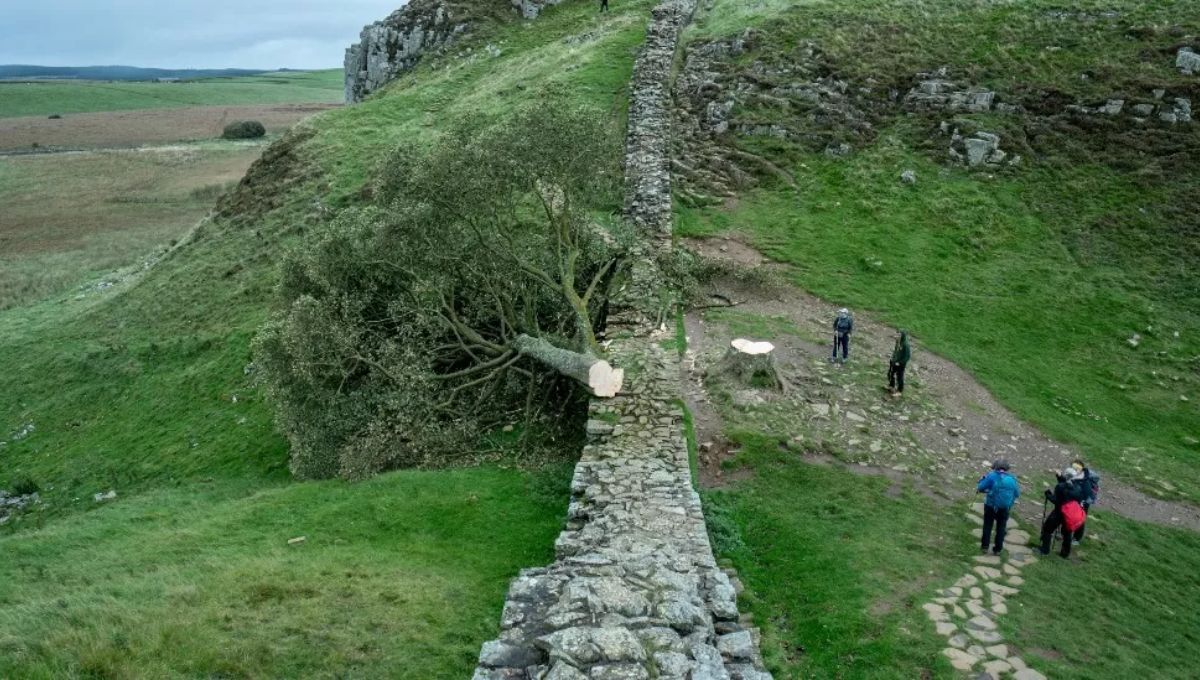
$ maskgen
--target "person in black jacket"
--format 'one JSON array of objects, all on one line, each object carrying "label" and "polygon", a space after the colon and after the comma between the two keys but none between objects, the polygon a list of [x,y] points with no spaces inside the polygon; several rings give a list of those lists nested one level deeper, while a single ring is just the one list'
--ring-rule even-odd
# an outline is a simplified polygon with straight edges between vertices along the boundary
[{"label": "person in black jacket", "polygon": [[[1100,483],[1100,477],[1086,466],[1082,459],[1076,459],[1072,464],[1073,468],[1082,474],[1082,478],[1077,482],[1080,486],[1084,496],[1081,505],[1086,515],[1090,512],[1090,508],[1098,499]],[[1086,526],[1086,523],[1074,532],[1073,543],[1078,546],[1083,539]]]},{"label": "person in black jacket", "polygon": [[[1067,467],[1057,477],[1058,482],[1053,490],[1047,489],[1045,493],[1046,500],[1054,504],[1054,508],[1047,517],[1041,529],[1041,546],[1040,551],[1042,555],[1048,555],[1054,533],[1064,524],[1062,506],[1071,501],[1081,501],[1085,498],[1082,486],[1078,482],[1083,476],[1072,467]],[[1060,553],[1061,557],[1066,558],[1070,556],[1072,540],[1069,535],[1063,539]]]}]

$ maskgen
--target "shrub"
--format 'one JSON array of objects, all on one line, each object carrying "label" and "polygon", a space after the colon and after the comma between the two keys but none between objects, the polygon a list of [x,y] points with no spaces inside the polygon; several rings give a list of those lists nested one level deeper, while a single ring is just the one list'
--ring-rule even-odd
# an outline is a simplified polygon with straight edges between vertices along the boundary
[{"label": "shrub", "polygon": [[255,121],[238,121],[225,126],[222,136],[225,139],[235,140],[242,139],[253,139],[262,137],[266,134],[266,130],[262,123]]},{"label": "shrub", "polygon": [[30,477],[24,477],[13,482],[12,487],[12,491],[13,495],[20,496],[30,495],[39,491],[40,487],[38,483]]},{"label": "shrub", "polygon": [[49,119],[54,120],[62,119],[63,117],[62,115],[58,114],[52,114],[48,116]]}]

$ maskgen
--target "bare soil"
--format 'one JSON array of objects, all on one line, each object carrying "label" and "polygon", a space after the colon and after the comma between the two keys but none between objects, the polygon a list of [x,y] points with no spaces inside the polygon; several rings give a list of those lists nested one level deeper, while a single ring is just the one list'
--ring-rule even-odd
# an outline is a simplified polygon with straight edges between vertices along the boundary
[{"label": "bare soil", "polygon": [[335,104],[295,104],[191,107],[168,109],[151,109],[65,115],[62,119],[51,119],[41,116],[0,118],[0,153],[103,148],[119,148],[175,142],[219,138],[226,124],[240,120],[256,120],[263,123],[269,134],[283,131],[303,118],[339,106]]},{"label": "bare soil", "polygon": [[[804,459],[823,464],[839,463],[856,472],[906,477],[911,483],[954,501],[974,496],[974,484],[997,456],[1007,457],[1023,485],[1024,496],[1015,513],[1035,527],[1042,511],[1042,489],[1053,484],[1052,470],[1060,470],[1082,454],[1076,447],[1053,440],[1009,411],[964,369],[922,348],[919,337],[911,337],[913,356],[907,371],[908,386],[902,399],[893,399],[886,390],[886,368],[897,330],[856,312],[850,361],[845,367],[829,363],[831,324],[839,306],[786,284],[757,285],[732,278],[713,282],[711,291],[737,302],[736,312],[785,319],[798,331],[764,339],[776,344],[776,363],[791,388],[781,396],[762,389],[744,409],[751,413],[759,408],[776,422],[791,422],[814,436],[783,440],[780,445],[803,450]],[[689,342],[688,360],[684,362],[686,399],[693,413],[700,450],[701,484],[727,484],[731,471],[722,469],[721,462],[730,455],[729,444],[722,436],[724,422],[704,373],[723,354],[733,336],[726,323],[707,321],[703,313],[692,311],[685,319]],[[1103,476],[1100,507],[1137,520],[1200,531],[1200,507],[1154,499],[1120,480],[1120,470],[1095,470]],[[777,267],[745,245],[727,238],[688,243],[698,253],[748,267]],[[835,458],[822,449],[832,446],[843,454]]]}]

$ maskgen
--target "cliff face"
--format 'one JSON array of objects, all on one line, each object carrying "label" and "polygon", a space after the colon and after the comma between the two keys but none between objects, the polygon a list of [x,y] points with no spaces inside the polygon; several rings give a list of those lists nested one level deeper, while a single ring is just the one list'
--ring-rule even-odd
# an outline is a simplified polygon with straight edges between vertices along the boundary
[{"label": "cliff face", "polygon": [[[381,21],[365,26],[360,35],[360,41],[347,48],[345,58],[345,99],[348,104],[357,103],[402,73],[414,67],[424,55],[441,52],[473,26],[472,14],[465,7],[443,0],[413,0]],[[557,4],[562,0],[511,0],[512,8],[525,19],[535,19],[545,7]]]},{"label": "cliff face", "polygon": [[355,103],[416,64],[423,55],[445,48],[455,37],[468,29],[469,23],[464,20],[457,20],[450,5],[442,0],[412,0],[408,5],[394,12],[384,20],[365,26],[360,35],[360,41],[347,49],[345,59],[345,95],[347,103]]}]

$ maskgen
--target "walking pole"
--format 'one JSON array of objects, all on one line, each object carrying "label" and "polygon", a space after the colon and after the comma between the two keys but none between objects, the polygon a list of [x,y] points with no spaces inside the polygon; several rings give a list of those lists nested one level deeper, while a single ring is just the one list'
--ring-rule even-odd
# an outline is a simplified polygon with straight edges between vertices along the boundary
[{"label": "walking pole", "polygon": [[[1039,532],[1042,533],[1044,532],[1044,528],[1047,510],[1048,499],[1044,498],[1043,508],[1043,512],[1041,524],[1039,527]],[[1053,550],[1053,543],[1054,539],[1052,535],[1052,539],[1050,549],[1051,553]],[[1041,541],[1039,536],[1039,538],[1039,544]]]}]

